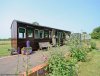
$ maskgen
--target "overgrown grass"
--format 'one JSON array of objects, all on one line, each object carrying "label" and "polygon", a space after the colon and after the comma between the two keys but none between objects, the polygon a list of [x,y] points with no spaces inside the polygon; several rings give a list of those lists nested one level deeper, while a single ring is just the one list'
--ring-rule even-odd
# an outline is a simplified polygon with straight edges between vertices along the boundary
[{"label": "overgrown grass", "polygon": [[92,57],[90,61],[82,63],[79,64],[79,68],[80,66],[79,71],[79,75],[77,76],[100,76],[100,52],[95,50],[91,52],[90,53],[91,58]]},{"label": "overgrown grass", "polygon": [[90,60],[90,61],[85,62],[83,63],[79,63],[79,72],[78,76],[100,76],[100,40],[96,40],[94,39],[91,41],[96,43],[96,45],[97,49],[94,50],[88,54],[88,57],[92,58]]},{"label": "overgrown grass", "polygon": [[10,51],[7,50],[10,48],[11,48],[11,43],[10,45],[11,41],[0,41],[0,57],[5,56],[6,56],[10,55]]},{"label": "overgrown grass", "polygon": [[100,49],[100,39],[92,39],[91,41],[96,43],[97,50],[98,49]]},{"label": "overgrown grass", "polygon": [[[70,48],[70,52],[71,54],[70,54],[70,57],[67,58],[71,58],[71,61],[73,61],[73,62],[70,62],[70,59],[69,59],[69,61],[66,61],[66,59],[63,57],[64,54],[61,57],[60,54],[57,54],[57,52],[58,50],[56,52],[55,54],[53,54],[54,55],[54,57],[51,55],[51,58],[49,59],[49,72],[50,72],[50,76],[74,76],[77,75],[78,72],[78,76],[100,76],[100,73],[99,72],[100,72],[100,51],[97,51],[97,49],[98,47],[97,46],[98,46],[98,44],[100,44],[100,43],[98,43],[98,41],[94,40],[88,42],[84,42],[84,41],[82,43],[79,43],[79,41],[77,39],[74,40],[75,39],[71,40],[71,42],[70,42],[70,47],[69,48]],[[69,64],[72,64],[73,63],[73,64],[75,68],[69,69],[68,68],[70,68],[70,66],[68,66],[66,69],[64,68],[66,65],[64,67],[62,65],[70,63]],[[78,66],[80,66],[80,68],[76,68],[75,65],[77,65],[78,64]],[[61,50],[60,48],[59,50]],[[75,68],[77,69],[75,70]],[[78,70],[77,72],[76,70]],[[86,61],[86,62],[83,62]],[[62,53],[60,52],[60,53]],[[99,54],[98,53],[99,52]],[[67,63],[67,62],[69,62]],[[82,63],[80,64],[80,63]],[[77,41],[76,40],[77,40]],[[99,41],[100,42],[100,41]],[[92,43],[91,42],[92,42]],[[97,46],[96,46],[97,45]],[[94,50],[94,51],[93,50]],[[56,54],[57,54],[57,55]],[[53,58],[52,57],[53,57]],[[63,60],[64,59],[64,60]],[[74,60],[74,61],[73,60]],[[67,69],[68,69],[68,70]],[[92,70],[91,70],[92,69]],[[63,71],[62,70],[63,70]],[[75,71],[76,71],[76,72]],[[93,73],[93,74],[92,74]],[[70,74],[71,74],[71,75]]]}]

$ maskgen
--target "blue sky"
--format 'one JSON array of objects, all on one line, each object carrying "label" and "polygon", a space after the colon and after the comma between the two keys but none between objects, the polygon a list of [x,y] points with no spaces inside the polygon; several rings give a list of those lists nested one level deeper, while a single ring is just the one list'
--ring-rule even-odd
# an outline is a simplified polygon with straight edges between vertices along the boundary
[{"label": "blue sky", "polygon": [[14,19],[31,23],[34,22],[38,22],[39,24],[47,26],[61,29],[66,30],[68,30],[72,32],[80,32],[84,31],[90,33],[91,33],[94,27],[100,26],[100,0],[0,0],[0,38],[9,38],[11,35],[10,28],[11,24]]}]

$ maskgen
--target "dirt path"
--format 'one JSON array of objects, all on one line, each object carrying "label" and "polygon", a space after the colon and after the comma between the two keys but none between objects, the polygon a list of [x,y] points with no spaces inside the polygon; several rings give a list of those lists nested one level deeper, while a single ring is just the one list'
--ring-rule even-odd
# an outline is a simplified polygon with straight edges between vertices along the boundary
[{"label": "dirt path", "polygon": [[[0,59],[0,74],[15,74],[17,71],[17,64],[18,66],[18,70],[21,72],[25,71],[25,67],[22,67],[25,65],[25,61],[24,63],[23,58],[26,62],[27,57],[25,55],[21,55],[17,56],[18,55],[14,56],[6,57]],[[30,62],[29,60],[31,66],[29,66],[30,68],[35,66],[44,62],[43,55],[44,53],[41,51],[37,51],[28,57],[31,57],[29,58]],[[19,59],[19,64],[18,61],[18,57]]]}]

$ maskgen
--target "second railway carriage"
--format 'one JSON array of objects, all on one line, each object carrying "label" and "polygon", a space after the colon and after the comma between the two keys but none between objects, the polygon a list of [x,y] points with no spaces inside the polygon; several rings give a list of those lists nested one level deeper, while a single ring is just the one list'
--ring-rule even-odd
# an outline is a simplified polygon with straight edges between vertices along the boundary
[{"label": "second railway carriage", "polygon": [[18,49],[18,48],[22,49],[20,48],[26,47],[26,41],[30,41],[30,46],[31,46],[33,51],[39,49],[39,42],[48,42],[52,45],[57,45],[57,44],[59,41],[62,46],[64,43],[65,38],[66,40],[66,36],[70,36],[71,32],[69,31],[67,31],[59,29],[49,27],[45,26],[42,26],[36,23],[33,24],[29,23],[16,20],[13,20],[12,24],[11,25],[11,44],[12,48]]}]

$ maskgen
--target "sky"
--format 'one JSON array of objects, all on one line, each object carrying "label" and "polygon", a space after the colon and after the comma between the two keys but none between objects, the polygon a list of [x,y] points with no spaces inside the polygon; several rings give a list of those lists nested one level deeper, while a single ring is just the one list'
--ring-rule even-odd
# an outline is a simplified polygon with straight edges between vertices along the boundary
[{"label": "sky", "polygon": [[47,26],[60,29],[67,30],[73,32],[84,32],[91,33],[94,28],[100,26],[100,0],[0,0],[0,38],[10,38],[11,36],[11,31],[10,27],[12,22],[14,19],[17,20],[27,22],[29,23],[38,22],[40,25]]}]

